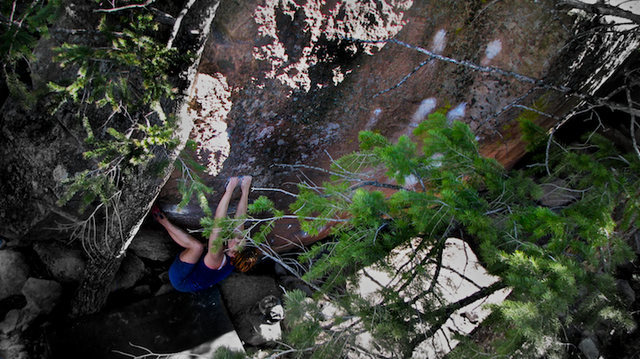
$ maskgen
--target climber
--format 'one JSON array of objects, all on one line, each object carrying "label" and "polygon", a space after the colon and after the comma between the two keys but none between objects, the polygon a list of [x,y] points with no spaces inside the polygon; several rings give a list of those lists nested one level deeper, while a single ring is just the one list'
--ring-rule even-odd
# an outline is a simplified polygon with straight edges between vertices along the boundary
[{"label": "climber", "polygon": [[[204,245],[193,237],[169,221],[159,208],[154,206],[151,212],[155,220],[165,228],[173,240],[185,249],[176,257],[169,270],[169,278],[172,284],[178,291],[187,292],[194,292],[208,288],[221,281],[231,274],[236,267],[243,271],[247,269],[257,261],[257,257],[250,247],[246,246],[241,236],[244,229],[244,222],[240,223],[233,231],[240,236],[226,240],[226,245],[220,246],[218,250],[214,248],[222,230],[219,226],[214,227],[209,238],[206,254]],[[240,183],[242,194],[235,215],[236,220],[243,217],[247,211],[249,193],[251,186],[252,177],[248,176],[231,177],[228,181],[223,195],[217,207],[215,214],[216,219],[226,217],[229,203],[235,187]]]}]

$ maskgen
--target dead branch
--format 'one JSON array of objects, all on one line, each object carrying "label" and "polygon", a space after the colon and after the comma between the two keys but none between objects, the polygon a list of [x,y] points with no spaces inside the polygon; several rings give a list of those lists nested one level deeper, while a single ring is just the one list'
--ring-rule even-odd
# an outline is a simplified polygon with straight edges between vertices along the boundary
[{"label": "dead branch", "polygon": [[170,49],[172,47],[175,40],[181,27],[181,23],[191,7],[195,4],[196,0],[188,0],[187,5],[186,3],[178,16],[175,20],[173,27],[172,32],[167,43],[166,49]]},{"label": "dead branch", "polygon": [[614,16],[630,20],[636,24],[640,24],[640,15],[613,5],[608,4],[599,1],[595,3],[591,4],[576,0],[563,0],[558,3],[559,6],[569,6],[578,9],[586,11],[586,12],[598,15],[607,15]]},{"label": "dead branch", "polygon": [[373,98],[379,97],[378,96],[393,90],[399,87],[407,81],[410,77],[427,64],[431,62],[432,58],[427,60],[422,62],[417,66],[409,73],[402,78],[398,83],[393,86],[379,92],[374,95]]},{"label": "dead branch", "polygon": [[154,0],[148,0],[144,3],[140,4],[132,4],[119,7],[115,7],[106,9],[102,8],[93,10],[95,12],[108,13],[120,11],[137,8],[144,8],[156,1]]},{"label": "dead branch", "polygon": [[[637,125],[636,121],[636,117],[635,114],[631,114],[630,117],[630,134],[632,141],[633,148],[639,160],[640,158],[640,150],[638,147],[636,136],[635,134]],[[626,90],[626,96],[628,104],[628,106],[631,110],[633,103],[629,87],[627,87]]]}]

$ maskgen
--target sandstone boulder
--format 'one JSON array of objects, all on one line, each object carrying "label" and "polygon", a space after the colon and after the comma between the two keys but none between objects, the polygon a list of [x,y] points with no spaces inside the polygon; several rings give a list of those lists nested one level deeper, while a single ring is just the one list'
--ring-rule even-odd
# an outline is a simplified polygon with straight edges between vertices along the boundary
[{"label": "sandstone boulder", "polygon": [[64,282],[79,282],[82,278],[86,263],[84,255],[82,251],[78,249],[73,249],[55,242],[40,242],[34,245],[34,249],[51,274],[57,281]]},{"label": "sandstone boulder", "polygon": [[15,294],[20,294],[22,287],[27,280],[29,272],[29,267],[24,257],[21,253],[11,250],[0,251],[0,300]]}]

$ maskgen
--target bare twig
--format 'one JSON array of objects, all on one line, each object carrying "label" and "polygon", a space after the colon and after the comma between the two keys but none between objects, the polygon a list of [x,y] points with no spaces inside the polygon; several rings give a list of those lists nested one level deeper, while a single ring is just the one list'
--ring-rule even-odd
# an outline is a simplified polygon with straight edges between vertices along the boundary
[{"label": "bare twig", "polygon": [[144,3],[140,4],[132,4],[119,7],[115,7],[106,9],[102,8],[93,10],[94,12],[105,13],[110,13],[120,11],[137,8],[144,8],[156,1],[154,0],[148,0]]},{"label": "bare twig", "polygon": [[252,187],[251,191],[271,191],[283,193],[289,196],[293,197],[297,197],[299,196],[295,194],[285,190],[278,188],[274,188],[256,187]]},{"label": "bare twig", "polygon": [[[636,136],[635,134],[636,130],[635,130],[637,125],[636,120],[635,114],[632,113],[630,116],[630,135],[632,140],[632,144],[635,152],[639,160],[640,158],[640,150],[638,147]],[[631,92],[628,86],[626,89],[626,96],[629,108],[631,108],[633,103],[631,96]]]},{"label": "bare twig", "polygon": [[174,41],[177,36],[181,26],[181,23],[191,7],[192,7],[197,0],[189,0],[184,6],[177,18],[175,20],[170,38],[169,39],[166,48],[169,49],[173,46]]},{"label": "bare twig", "polygon": [[432,58],[422,62],[417,66],[410,72],[401,79],[398,83],[393,86],[379,92],[374,95],[373,98],[375,98],[383,94],[393,90],[399,87],[407,81],[410,77],[427,64],[431,62]]},{"label": "bare twig", "polygon": [[586,11],[593,14],[600,15],[607,15],[619,17],[630,20],[636,24],[640,24],[640,15],[613,5],[608,4],[603,2],[598,2],[591,4],[576,0],[563,0],[558,3],[558,5],[563,6],[570,6],[574,8]]}]

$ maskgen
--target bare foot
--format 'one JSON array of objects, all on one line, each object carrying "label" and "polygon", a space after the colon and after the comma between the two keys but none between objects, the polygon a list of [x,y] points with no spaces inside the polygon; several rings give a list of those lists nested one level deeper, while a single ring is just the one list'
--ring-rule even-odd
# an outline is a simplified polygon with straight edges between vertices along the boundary
[{"label": "bare foot", "polygon": [[252,177],[247,175],[242,177],[241,188],[243,192],[246,191],[250,190],[251,187]]},{"label": "bare foot", "polygon": [[237,185],[239,181],[239,178],[237,177],[230,177],[227,182],[226,185],[225,191],[228,192],[232,192],[235,188]]}]

